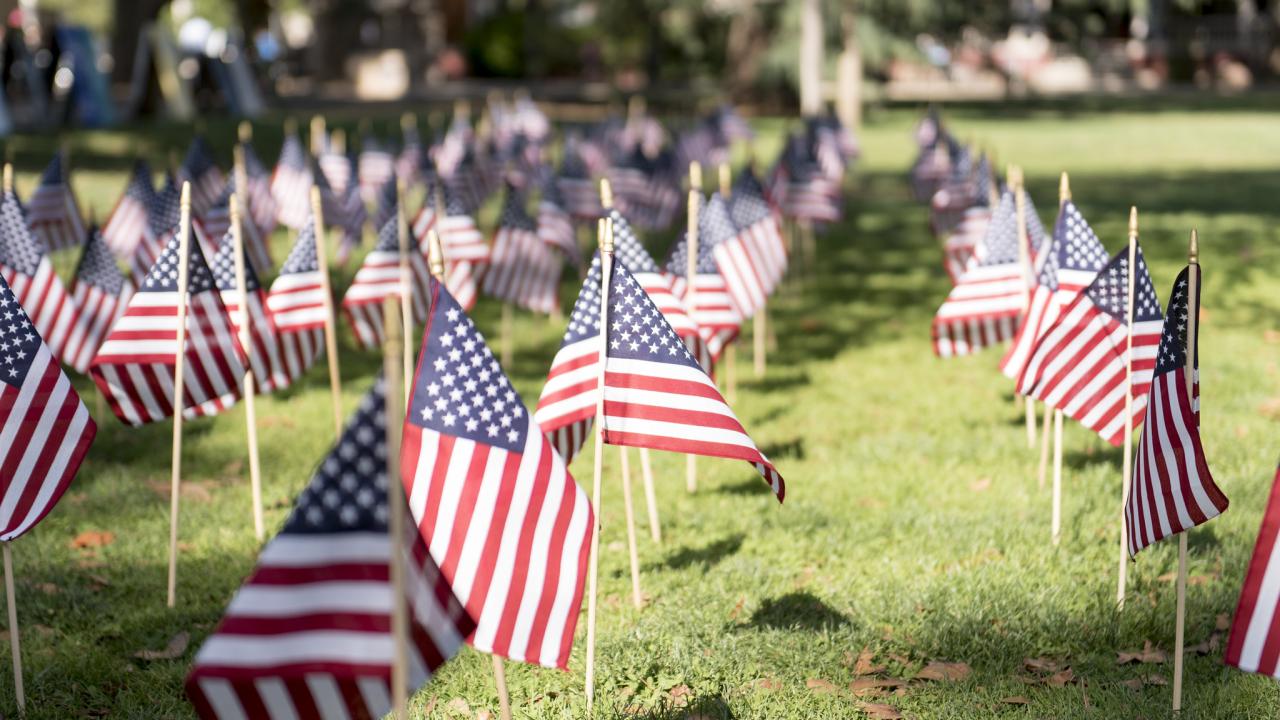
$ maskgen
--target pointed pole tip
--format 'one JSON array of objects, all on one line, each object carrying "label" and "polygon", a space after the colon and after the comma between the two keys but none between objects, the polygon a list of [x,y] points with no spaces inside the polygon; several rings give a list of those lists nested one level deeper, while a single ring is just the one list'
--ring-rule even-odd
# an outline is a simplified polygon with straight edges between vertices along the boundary
[{"label": "pointed pole tip", "polygon": [[1071,193],[1068,172],[1063,170],[1060,177],[1060,184],[1059,193],[1061,203],[1071,199]]},{"label": "pointed pole tip", "polygon": [[1198,264],[1198,233],[1197,229],[1193,228],[1190,234],[1188,254],[1189,264]]},{"label": "pointed pole tip", "polygon": [[1136,206],[1131,206],[1129,217],[1129,233],[1131,237],[1136,237],[1138,233],[1138,212]]},{"label": "pointed pole tip", "polygon": [[614,203],[611,185],[607,178],[600,179],[600,193],[602,205],[606,211],[614,208]]}]

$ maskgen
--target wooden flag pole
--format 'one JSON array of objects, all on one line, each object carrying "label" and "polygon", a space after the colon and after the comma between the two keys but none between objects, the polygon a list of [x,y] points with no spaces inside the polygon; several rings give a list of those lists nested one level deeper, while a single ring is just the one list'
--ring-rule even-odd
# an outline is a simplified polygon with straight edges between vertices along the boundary
[{"label": "wooden flag pole", "polygon": [[317,260],[325,306],[325,321],[324,325],[327,361],[329,374],[332,406],[335,430],[335,440],[341,439],[343,420],[341,398],[341,383],[337,348],[335,314],[328,263],[328,251],[320,192],[318,187],[312,186],[310,194],[314,226]]},{"label": "wooden flag pole", "polygon": [[[1008,173],[1010,184],[1015,196],[1016,222],[1018,237],[1019,263],[1024,275],[1023,309],[1029,305],[1030,297],[1030,283],[1033,278],[1029,277],[1030,256],[1022,172],[1021,168],[1014,166],[1009,168]],[[1036,421],[1034,400],[1027,395],[1024,400],[1028,448],[1034,449],[1036,442]]]},{"label": "wooden flag pole", "polygon": [[[641,446],[638,450],[641,463],[643,486],[647,506],[649,527],[651,536],[655,543],[659,543],[661,539],[661,533],[649,449]],[[606,211],[613,209],[614,205],[611,184],[608,179],[604,177],[601,181],[600,190],[602,205]],[[630,503],[630,490],[627,494]],[[626,466],[624,461],[624,474]]]},{"label": "wooden flag pole", "polygon": [[636,531],[634,516],[628,447],[619,445],[625,516],[627,523],[627,530],[633,602],[636,609],[640,609],[644,606],[640,580]]},{"label": "wooden flag pole", "polygon": [[608,290],[610,286],[613,254],[612,238],[608,231],[608,220],[602,217],[598,223],[602,269],[600,308],[600,325],[598,359],[598,372],[593,490],[592,500],[593,516],[592,540],[589,565],[588,616],[585,689],[588,715],[592,711],[594,699],[595,653],[600,528],[600,503],[604,437],[604,389],[607,352],[608,305]]},{"label": "wooden flag pole", "polygon": [[248,120],[242,120],[238,125],[237,131],[238,139],[241,144],[248,144],[252,141],[253,133],[252,123]]},{"label": "wooden flag pole", "polygon": [[326,125],[323,115],[316,115],[312,117],[310,125],[310,141],[312,156],[319,156],[324,149]]},{"label": "wooden flag pole", "polygon": [[339,127],[334,129],[330,134],[330,149],[334,154],[341,155],[345,155],[346,151],[346,134],[344,129]]},{"label": "wooden flag pole", "polygon": [[1050,423],[1052,410],[1046,403],[1044,412],[1041,445],[1041,451],[1040,460],[1038,468],[1038,488],[1042,491],[1045,487],[1050,450]]},{"label": "wooden flag pole", "polygon": [[414,312],[413,277],[410,262],[410,249],[408,224],[404,208],[406,200],[404,179],[397,179],[397,226],[401,283],[402,332],[403,378],[410,379],[405,382],[405,406],[408,404],[411,380],[414,372],[413,361]]},{"label": "wooden flag pole", "polygon": [[[687,257],[686,262],[686,284],[685,303],[692,318],[696,295],[696,281],[698,253],[698,226],[700,195],[702,184],[702,169],[698,161],[690,162],[689,172],[690,184],[688,199],[686,242]],[[690,494],[697,491],[697,463],[695,454],[687,454],[686,459],[686,478],[687,490]]]},{"label": "wooden flag pole", "polygon": [[[251,485],[252,513],[255,537],[260,543],[265,535],[262,500],[259,450],[256,426],[255,379],[251,362],[247,363],[243,380],[243,390],[247,430],[247,439]],[[248,299],[243,239],[238,192],[229,197],[229,206],[235,264],[239,325],[239,340],[246,353],[251,346],[250,319],[248,309]],[[243,160],[242,148],[236,147],[235,152],[238,159]]]},{"label": "wooden flag pole", "polygon": [[1128,561],[1127,552],[1127,525],[1126,510],[1131,489],[1133,417],[1132,377],[1133,373],[1133,359],[1132,338],[1135,303],[1136,275],[1136,260],[1138,229],[1138,218],[1136,206],[1131,206],[1129,219],[1128,240],[1129,245],[1128,264],[1126,317],[1127,321],[1125,398],[1125,422],[1122,470],[1122,501],[1120,507],[1120,518],[1118,583],[1116,600],[1118,609],[1123,610],[1125,603]]},{"label": "wooden flag pole", "polygon": [[[1198,430],[1200,413],[1196,407],[1195,376],[1197,370],[1198,312],[1200,285],[1200,267],[1198,261],[1198,232],[1193,228],[1190,236],[1188,254],[1188,265],[1186,362],[1185,374],[1188,398],[1192,401]],[[1189,529],[1179,534],[1176,612],[1172,709],[1176,716],[1181,712],[1185,645],[1185,616]]]},{"label": "wooden flag pole", "polygon": [[[737,338],[726,346],[724,358],[724,375],[726,400],[731,404],[736,403],[737,379]],[[731,193],[731,185],[729,167],[725,162],[718,166],[719,191],[723,200],[727,201]],[[759,363],[759,357],[754,362]]]},{"label": "wooden flag pole", "polygon": [[22,662],[21,655],[13,567],[10,541],[1,543],[3,547],[4,578],[8,612],[9,635],[14,676],[15,696],[19,717],[25,716],[25,699]]},{"label": "wooden flag pole", "polygon": [[[1051,537],[1055,546],[1060,543],[1061,535],[1062,454],[1063,411],[1055,408],[1052,412],[1054,426],[1053,437],[1053,501]],[[1043,488],[1044,459],[1049,449],[1049,429],[1050,408],[1046,402],[1041,456],[1041,485]],[[1060,210],[1071,197],[1068,174],[1064,171],[1061,175],[1059,188]],[[1032,403],[1029,396],[1027,402]]]},{"label": "wooden flag pole", "polygon": [[397,720],[407,720],[409,610],[404,565],[406,552],[405,537],[407,530],[405,519],[406,510],[404,487],[400,480],[400,447],[405,403],[401,400],[404,382],[400,360],[405,343],[402,334],[400,299],[393,294],[384,299],[384,346],[383,369],[385,381],[385,415],[388,509],[388,529],[390,544],[389,570],[392,588],[391,630],[393,642],[391,681],[393,716]]},{"label": "wooden flag pole", "polygon": [[180,493],[182,433],[184,388],[188,278],[191,219],[190,182],[183,182],[180,199],[179,252],[177,296],[177,324],[173,396],[172,400],[173,416],[173,433],[171,463],[171,489],[167,605],[170,609],[176,606],[176,587],[179,503]]}]

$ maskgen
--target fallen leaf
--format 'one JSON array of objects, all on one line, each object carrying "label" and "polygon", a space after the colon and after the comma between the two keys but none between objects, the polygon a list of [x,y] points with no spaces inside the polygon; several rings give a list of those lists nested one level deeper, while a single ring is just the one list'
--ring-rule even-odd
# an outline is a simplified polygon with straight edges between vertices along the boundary
[{"label": "fallen leaf", "polygon": [[1039,657],[1040,658],[1025,658],[1022,665],[1028,670],[1039,672],[1055,672],[1060,668],[1060,664],[1055,659]]},{"label": "fallen leaf", "polygon": [[58,586],[52,583],[44,582],[35,584],[35,587],[45,594],[50,595],[58,594],[60,590]]},{"label": "fallen leaf", "polygon": [[491,712],[488,710],[479,710],[475,716],[475,720],[491,720],[492,716]]},{"label": "fallen leaf", "polygon": [[902,655],[894,653],[890,653],[887,658],[902,666],[908,666],[912,664],[912,661],[908,658]]},{"label": "fallen leaf", "polygon": [[850,682],[848,688],[854,695],[861,696],[878,694],[882,691],[902,687],[908,683],[904,680],[895,678],[864,678],[856,679]]},{"label": "fallen leaf", "polygon": [[109,545],[114,542],[115,537],[114,533],[107,531],[85,531],[76,536],[70,543],[70,547],[74,549],[95,548]]},{"label": "fallen leaf", "polygon": [[886,704],[872,703],[860,703],[858,707],[869,717],[878,720],[900,720],[902,717],[901,713],[894,707]]},{"label": "fallen leaf", "polygon": [[739,616],[743,609],[745,604],[746,599],[744,595],[738,601],[729,614],[729,620],[735,620]]},{"label": "fallen leaf", "polygon": [[470,716],[471,710],[469,703],[463,698],[454,698],[447,703],[445,707],[445,711],[452,713],[461,713]]},{"label": "fallen leaf", "polygon": [[1223,631],[1229,629],[1231,620],[1229,616],[1225,613],[1217,615],[1215,623],[1215,629]]},{"label": "fallen leaf", "polygon": [[1121,684],[1135,691],[1140,691],[1144,686],[1142,679],[1138,678],[1122,681]]},{"label": "fallen leaf", "polygon": [[259,418],[259,426],[268,428],[277,427],[292,428],[296,427],[296,423],[290,418],[286,416],[276,415],[267,415]]},{"label": "fallen leaf", "polygon": [[1045,678],[1044,683],[1051,687],[1064,687],[1068,684],[1074,682],[1075,678],[1074,673],[1071,668],[1067,668]]},{"label": "fallen leaf", "polygon": [[673,699],[675,707],[683,707],[687,705],[692,694],[692,690],[687,685],[681,684],[670,689],[668,695]]},{"label": "fallen leaf", "polygon": [[1200,655],[1206,655],[1217,652],[1221,646],[1222,633],[1219,631],[1214,631],[1207,639],[1196,645],[1187,649]]},{"label": "fallen leaf", "polygon": [[936,661],[931,661],[915,675],[915,679],[945,681],[951,681],[962,680],[971,673],[971,668],[964,662],[951,663]]},{"label": "fallen leaf", "polygon": [[1028,698],[1021,696],[1011,696],[1007,697],[1001,698],[999,702],[1012,705],[1026,705],[1030,703]]},{"label": "fallen leaf", "polygon": [[810,678],[806,680],[806,687],[810,690],[820,693],[825,693],[836,692],[838,688],[832,683],[823,679]]},{"label": "fallen leaf", "polygon": [[189,644],[190,638],[189,633],[183,631],[173,636],[163,650],[143,650],[135,653],[133,657],[144,660],[165,660],[176,659],[184,654]]},{"label": "fallen leaf", "polygon": [[1166,653],[1158,648],[1153,647],[1152,643],[1149,641],[1145,641],[1143,649],[1138,651],[1122,651],[1118,653],[1117,664],[1125,664],[1133,662],[1157,664],[1163,664],[1167,659]]},{"label": "fallen leaf", "polygon": [[987,490],[991,487],[992,481],[988,478],[980,478],[969,485],[972,492],[982,492]]},{"label": "fallen leaf", "polygon": [[782,683],[774,678],[767,677],[754,680],[749,685],[762,689],[772,691],[777,691],[782,689]]},{"label": "fallen leaf", "polygon": [[29,627],[45,638],[53,635],[57,632],[54,628],[40,624],[35,624]]},{"label": "fallen leaf", "polygon": [[874,665],[874,654],[865,646],[858,656],[853,671],[855,676],[863,676],[877,674],[885,670],[884,665]]},{"label": "fallen leaf", "polygon": [[87,577],[95,589],[103,589],[111,585],[110,581],[102,575],[94,574],[89,574]]}]

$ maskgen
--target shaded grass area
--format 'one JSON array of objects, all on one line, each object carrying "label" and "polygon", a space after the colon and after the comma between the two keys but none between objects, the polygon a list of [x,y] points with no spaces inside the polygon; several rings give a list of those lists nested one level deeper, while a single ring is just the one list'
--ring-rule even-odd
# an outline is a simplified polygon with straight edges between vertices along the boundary
[{"label": "shaded grass area", "polygon": [[[949,287],[923,209],[910,200],[903,174],[911,156],[910,111],[873,114],[862,140],[866,157],[851,184],[847,219],[820,237],[820,262],[784,288],[769,309],[778,342],[765,379],[752,378],[748,342],[739,354],[737,413],[788,479],[788,500],[781,508],[746,464],[700,459],[698,494],[684,491],[684,459],[654,453],[664,544],[655,546],[641,531],[640,558],[648,606],[636,612],[631,603],[617,450],[605,455],[597,716],[655,718],[860,718],[859,701],[883,702],[918,718],[1167,717],[1171,688],[1153,683],[1136,690],[1123,683],[1156,675],[1171,681],[1172,665],[1116,665],[1116,651],[1173,645],[1175,543],[1159,545],[1130,566],[1129,606],[1115,610],[1120,452],[1070,424],[1065,435],[1064,541],[1049,544],[1050,495],[1035,484],[1038,452],[1029,450],[1009,385],[995,369],[999,351],[943,362],[929,354],[929,319]],[[1140,207],[1142,240],[1161,300],[1184,259],[1187,232],[1199,227],[1205,280],[1201,337],[1204,440],[1212,468],[1233,506],[1223,517],[1192,533],[1187,641],[1190,647],[1212,638],[1219,615],[1232,613],[1276,460],[1280,333],[1277,228],[1280,142],[1267,107],[1249,103],[1218,113],[1199,107],[963,109],[955,115],[956,132],[1023,164],[1044,221],[1051,224],[1059,170],[1070,169],[1075,199],[1111,250],[1123,242],[1129,204]],[[193,649],[212,628],[255,558],[246,473],[243,408],[186,426],[178,609],[164,609],[170,425],[126,429],[97,407],[101,433],[78,480],[45,523],[14,545],[30,717],[189,717],[180,689],[194,649],[175,660],[143,661],[134,652],[162,648],[177,632],[191,632]],[[332,437],[325,374],[317,367],[298,387],[258,402],[268,528],[277,528]],[[160,125],[136,131],[84,134],[71,140],[79,196],[104,216],[136,155],[159,163],[188,137],[181,128]],[[1270,718],[1280,698],[1274,682],[1224,668],[1215,650],[1187,656],[1187,717]],[[509,664],[508,676],[517,718],[583,717],[584,613],[568,674]],[[419,717],[462,718],[498,708],[487,658],[465,649],[412,702]],[[863,647],[893,676],[908,678],[931,660],[966,662],[973,673],[957,682],[915,682],[900,695],[858,698],[845,691]],[[518,314],[513,380],[527,402],[534,403],[563,328],[545,319]],[[341,352],[345,407],[353,409],[381,360],[357,350],[343,327]],[[1073,669],[1077,682],[1060,687],[1024,683],[1023,659],[1048,656]],[[55,138],[12,140],[22,190],[29,189]],[[763,120],[758,157],[772,158],[785,123]],[[482,300],[476,321],[493,341],[498,327],[497,305]],[[102,547],[75,548],[72,541],[86,531],[111,531],[115,539]],[[280,124],[258,128],[263,159],[273,160]],[[225,156],[234,128],[211,120],[209,133]],[[12,688],[4,671],[0,712],[13,709]],[[592,460],[584,456],[573,468],[588,487]],[[278,232],[273,247],[282,258],[290,239]],[[350,281],[350,267],[335,273],[339,292]],[[566,281],[566,305],[577,290]]]}]

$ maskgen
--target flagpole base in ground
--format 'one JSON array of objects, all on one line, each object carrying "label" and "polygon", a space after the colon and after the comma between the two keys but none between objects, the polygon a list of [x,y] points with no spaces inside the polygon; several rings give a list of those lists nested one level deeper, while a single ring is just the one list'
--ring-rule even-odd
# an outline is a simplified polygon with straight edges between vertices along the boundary
[{"label": "flagpole base in ground", "polygon": [[1182,704],[1183,671],[1185,647],[1185,613],[1187,578],[1188,540],[1189,530],[1179,534],[1178,559],[1178,568],[1176,586],[1176,614],[1174,656],[1174,668],[1172,698],[1172,709],[1175,714],[1181,712]]},{"label": "flagpole base in ground", "polygon": [[1038,488],[1042,491],[1045,487],[1050,453],[1050,419],[1052,411],[1050,407],[1046,404],[1045,409],[1041,442],[1041,453],[1038,471]]},{"label": "flagpole base in ground", "polygon": [[10,542],[3,542],[3,559],[5,588],[8,612],[9,634],[14,675],[15,697],[18,710],[20,716],[25,715],[25,698],[18,621],[17,614],[14,575]]},{"label": "flagpole base in ground", "polygon": [[696,493],[697,489],[697,461],[695,455],[690,454],[686,456],[686,478],[687,492],[691,493]]},{"label": "flagpole base in ground", "polygon": [[625,514],[627,526],[628,546],[632,586],[633,605],[638,609],[643,608],[643,599],[641,589],[636,530],[634,517],[628,447],[620,446],[620,461]]},{"label": "flagpole base in ground", "polygon": [[1063,413],[1059,410],[1054,412],[1053,418],[1054,422],[1054,455],[1052,517],[1052,542],[1056,546],[1060,543],[1061,533],[1062,451]]},{"label": "flagpole base in ground", "polygon": [[498,696],[500,709],[500,716],[501,720],[511,720],[512,716],[508,689],[505,677],[505,670],[503,660],[499,655],[492,655],[493,669]]},{"label": "flagpole base in ground", "polygon": [[645,495],[648,513],[649,527],[652,540],[656,543],[661,543],[661,533],[656,496],[649,452],[648,448],[640,447],[639,451]]}]

